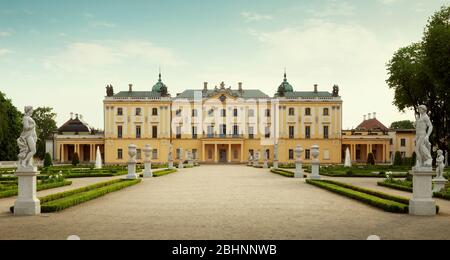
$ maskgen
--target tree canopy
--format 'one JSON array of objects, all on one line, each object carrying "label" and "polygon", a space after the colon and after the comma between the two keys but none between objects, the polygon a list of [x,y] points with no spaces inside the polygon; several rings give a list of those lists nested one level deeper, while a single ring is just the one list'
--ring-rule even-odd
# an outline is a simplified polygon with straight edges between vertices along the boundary
[{"label": "tree canopy", "polygon": [[22,125],[21,120],[22,115],[12,103],[10,99],[7,99],[4,93],[0,92],[0,161],[13,161],[17,160],[18,148],[17,139],[20,135],[22,129]]},{"label": "tree canopy", "polygon": [[392,123],[390,127],[390,129],[395,129],[393,130],[402,129],[415,129],[415,127],[414,122],[413,122],[409,120],[404,120],[402,121],[397,121]]},{"label": "tree canopy", "polygon": [[387,65],[388,74],[389,76],[387,80],[388,86],[395,91],[393,104],[401,111],[408,109],[413,109],[418,115],[418,107],[423,104],[427,106],[430,118],[434,126],[433,136],[431,138],[432,143],[444,149],[448,149],[450,136],[450,6],[444,6],[438,11],[428,20],[422,41],[402,48],[397,51]]},{"label": "tree canopy", "polygon": [[55,119],[57,114],[53,112],[53,108],[47,107],[37,107],[33,112],[32,117],[36,123],[36,131],[38,138],[37,145],[37,149],[36,156],[40,158],[40,159],[44,159],[45,155],[45,144],[46,140],[51,138],[54,132],[57,131],[57,127]]}]

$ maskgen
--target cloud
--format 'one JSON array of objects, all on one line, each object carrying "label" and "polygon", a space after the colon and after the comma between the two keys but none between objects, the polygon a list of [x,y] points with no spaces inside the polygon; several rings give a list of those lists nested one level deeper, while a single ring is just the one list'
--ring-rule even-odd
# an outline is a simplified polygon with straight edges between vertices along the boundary
[{"label": "cloud", "polygon": [[319,9],[311,9],[307,11],[315,17],[319,17],[321,18],[325,17],[342,16],[350,16],[354,15],[356,8],[352,5],[347,2],[343,1],[329,0],[326,4]]},{"label": "cloud", "polygon": [[8,55],[8,54],[12,53],[12,51],[8,49],[0,48],[0,56]]},{"label": "cloud", "polygon": [[272,16],[263,14],[259,14],[254,12],[249,12],[245,11],[247,12],[242,12],[241,15],[246,21],[250,22],[254,22],[266,20],[272,20],[273,18]]},{"label": "cloud", "polygon": [[61,69],[65,71],[77,72],[84,72],[93,69],[99,69],[117,65],[136,64],[137,62],[158,64],[170,66],[177,66],[184,63],[169,49],[156,46],[152,43],[147,41],[130,41],[126,42],[110,41],[105,42],[99,42],[93,43],[79,42],[70,44],[63,52],[47,58],[44,64],[45,68],[50,69]]},{"label": "cloud", "polygon": [[117,26],[116,24],[104,21],[93,21],[89,23],[89,26],[96,28],[116,28]]},{"label": "cloud", "polygon": [[0,31],[0,37],[6,37],[11,35],[11,33],[7,31]]},{"label": "cloud", "polygon": [[379,0],[377,1],[383,4],[388,5],[398,3],[404,1],[402,0]]}]

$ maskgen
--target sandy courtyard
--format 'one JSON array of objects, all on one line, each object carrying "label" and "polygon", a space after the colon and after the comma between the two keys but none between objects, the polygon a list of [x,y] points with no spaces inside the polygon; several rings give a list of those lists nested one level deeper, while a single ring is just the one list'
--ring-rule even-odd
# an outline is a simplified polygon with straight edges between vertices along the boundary
[{"label": "sandy courtyard", "polygon": [[[9,213],[8,209],[14,202],[14,198],[0,199],[0,239],[65,239],[70,235],[77,235],[84,239],[221,239],[365,239],[370,235],[379,235],[383,239],[450,239],[450,202],[439,200],[441,215],[431,218],[392,214],[334,194],[307,184],[303,180],[287,178],[272,174],[263,169],[250,168],[245,166],[203,166],[192,169],[184,169],[177,173],[158,178],[144,179],[142,183],[66,210],[60,213],[43,215],[34,217],[16,217]],[[411,194],[375,187],[376,180],[360,179],[340,179],[340,180],[405,196]],[[40,192],[39,196],[107,180],[98,178],[86,179],[74,180],[74,186],[48,191]]]}]

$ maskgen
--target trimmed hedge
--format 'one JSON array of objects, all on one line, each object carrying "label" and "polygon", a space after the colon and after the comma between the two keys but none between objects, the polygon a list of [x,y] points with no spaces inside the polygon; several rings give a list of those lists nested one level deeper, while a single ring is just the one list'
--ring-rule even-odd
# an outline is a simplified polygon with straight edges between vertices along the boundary
[{"label": "trimmed hedge", "polygon": [[[61,181],[63,182],[59,182],[44,184],[38,184],[36,188],[38,192],[39,191],[51,189],[52,189],[60,187],[67,186],[71,185],[73,183],[70,181]],[[18,190],[16,186],[14,189],[7,190],[0,192],[0,199],[10,197],[19,195],[18,194]]]},{"label": "trimmed hedge", "polygon": [[[152,172],[154,178],[155,177],[159,177],[173,173],[177,172],[179,170],[175,169],[164,169],[166,170],[161,170]],[[140,174],[140,177],[143,177],[143,174]]]},{"label": "trimmed hedge", "polygon": [[[273,173],[281,175],[285,177],[294,178],[295,174],[294,172],[282,169],[277,169],[271,168],[270,172],[271,171]],[[303,175],[304,178],[308,177],[306,176],[308,175]]]},{"label": "trimmed hedge", "polygon": [[[307,183],[327,190],[370,205],[384,210],[388,212],[406,214],[409,212],[409,200],[404,198],[396,197],[394,198],[398,201],[388,199],[383,197],[394,197],[386,194],[382,197],[377,196],[373,194],[378,194],[378,192],[369,191],[371,192],[369,193],[366,192],[370,190],[363,189],[349,185],[328,181],[322,181],[306,179]],[[407,202],[406,203],[398,202],[399,201]]]},{"label": "trimmed hedge", "polygon": [[[54,194],[40,198],[39,199],[41,203],[41,212],[46,213],[57,212],[82,203],[105,195],[112,192],[117,191],[122,189],[136,184],[142,181],[140,179],[134,180],[117,179],[109,181],[98,183],[77,189],[69,191]],[[14,207],[11,207],[9,211],[14,212]]]},{"label": "trimmed hedge", "polygon": [[388,182],[384,181],[381,181],[376,184],[379,186],[381,186],[398,190],[403,191],[409,192],[413,192],[413,188],[408,186],[403,185],[395,183]]}]

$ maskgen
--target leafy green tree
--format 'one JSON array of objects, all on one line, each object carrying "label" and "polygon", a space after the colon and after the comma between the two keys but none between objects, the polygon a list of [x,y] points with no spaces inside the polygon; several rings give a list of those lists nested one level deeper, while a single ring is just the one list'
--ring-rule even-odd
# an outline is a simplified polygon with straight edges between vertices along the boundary
[{"label": "leafy green tree", "polygon": [[375,160],[374,155],[373,153],[369,153],[368,156],[367,161],[367,165],[375,165]]},{"label": "leafy green tree", "polygon": [[49,167],[53,165],[52,160],[50,153],[46,153],[45,156],[44,163],[44,167]]},{"label": "leafy green tree", "polygon": [[394,166],[401,166],[403,163],[403,159],[401,154],[398,150],[395,154],[394,161]]},{"label": "leafy green tree", "polygon": [[411,166],[415,166],[417,158],[417,156],[416,152],[413,152],[411,160]]},{"label": "leafy green tree", "polygon": [[401,121],[397,121],[392,123],[390,127],[390,128],[395,130],[398,129],[415,129],[415,127],[414,122],[413,122],[409,120],[405,120]]},{"label": "leafy green tree", "polygon": [[73,166],[77,166],[80,162],[78,153],[74,153],[73,155],[72,164]]},{"label": "leafy green tree", "polygon": [[37,149],[36,156],[40,158],[40,159],[44,159],[45,155],[45,144],[46,140],[52,137],[52,135],[57,129],[55,118],[56,118],[56,113],[53,112],[53,108],[47,107],[37,107],[33,112],[32,117],[36,123],[36,130],[38,138],[37,144]]},{"label": "leafy green tree", "polygon": [[4,93],[0,92],[0,161],[12,161],[17,160],[18,148],[17,139],[20,135],[22,128],[22,115],[12,103],[10,99],[7,99]]},{"label": "leafy green tree", "polygon": [[428,108],[430,118],[434,126],[433,136],[431,136],[431,142],[438,145],[442,149],[448,149],[450,134],[450,21],[450,6],[444,6],[430,18],[426,27],[422,41],[400,49],[397,51],[387,65],[389,77],[387,80],[389,87],[395,90],[394,103],[401,112],[407,109],[413,109],[418,115],[418,106],[424,103]]}]

